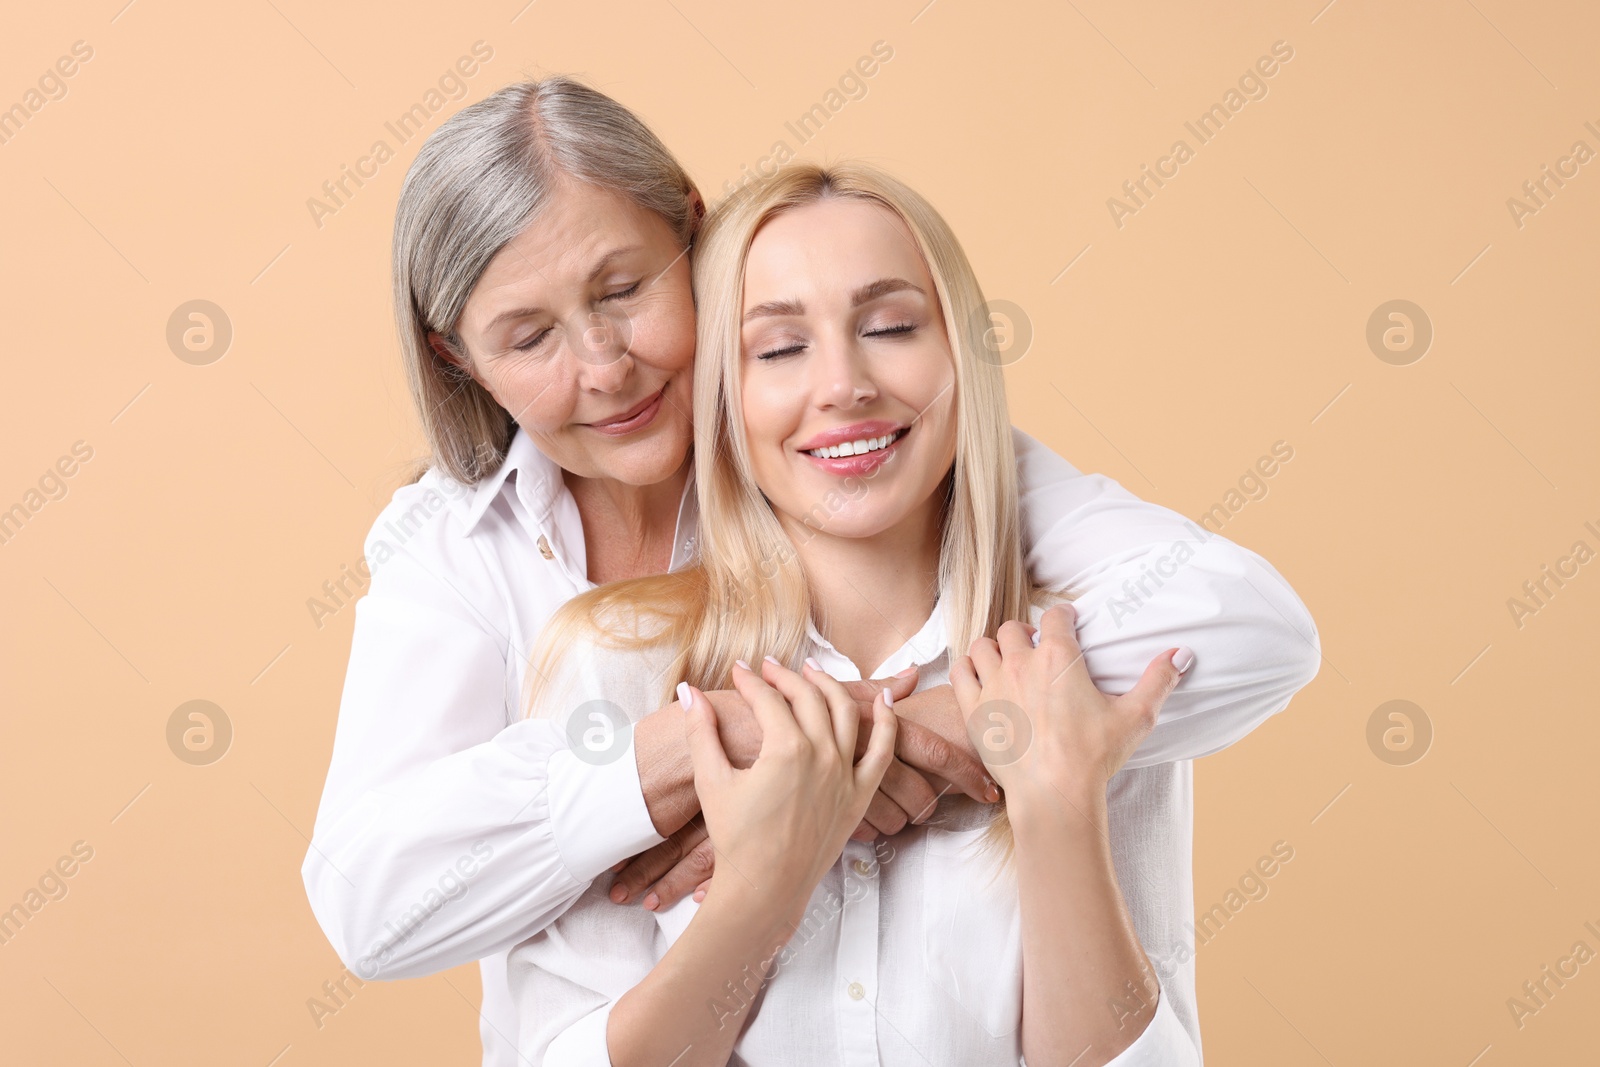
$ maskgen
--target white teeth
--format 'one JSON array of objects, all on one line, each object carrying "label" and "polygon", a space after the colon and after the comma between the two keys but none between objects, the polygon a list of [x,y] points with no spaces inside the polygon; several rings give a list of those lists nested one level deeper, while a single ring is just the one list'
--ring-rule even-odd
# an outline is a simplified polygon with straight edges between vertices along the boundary
[{"label": "white teeth", "polygon": [[843,443],[839,445],[809,450],[808,454],[822,458],[839,458],[862,454],[883,449],[896,439],[896,435],[892,433],[882,436]]}]

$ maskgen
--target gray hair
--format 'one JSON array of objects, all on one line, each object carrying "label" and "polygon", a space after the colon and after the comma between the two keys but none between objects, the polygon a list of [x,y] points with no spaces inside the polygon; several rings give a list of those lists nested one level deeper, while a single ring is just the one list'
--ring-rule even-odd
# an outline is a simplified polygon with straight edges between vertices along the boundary
[{"label": "gray hair", "polygon": [[406,175],[397,206],[392,251],[394,313],[410,387],[431,451],[431,462],[458,481],[471,485],[499,468],[516,428],[513,416],[462,369],[441,357],[428,342],[428,333],[437,333],[460,359],[469,358],[456,330],[466,301],[493,258],[531,222],[547,202],[552,185],[565,176],[614,192],[662,218],[686,247],[697,225],[694,182],[665,145],[633,112],[610,97],[563,75],[511,84],[452,116],[426,140]]}]

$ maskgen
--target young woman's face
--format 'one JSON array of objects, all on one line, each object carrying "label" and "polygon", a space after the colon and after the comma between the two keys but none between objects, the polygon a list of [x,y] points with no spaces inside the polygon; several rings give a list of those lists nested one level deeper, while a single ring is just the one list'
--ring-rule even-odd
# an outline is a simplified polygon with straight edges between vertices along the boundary
[{"label": "young woman's face", "polygon": [[800,524],[833,536],[868,538],[908,522],[928,522],[942,504],[934,494],[955,459],[954,362],[934,282],[907,226],[896,214],[877,204],[850,198],[829,198],[784,212],[766,223],[754,237],[747,260],[742,311],[742,412],[756,481],[793,537],[810,537]]},{"label": "young woman's face", "polygon": [[647,486],[666,479],[682,465],[692,440],[691,406],[695,327],[688,255],[663,219],[624,198],[580,181],[562,181],[532,224],[495,256],[470,295],[457,330],[468,352],[472,376],[507,410],[547,456],[573,474]]}]

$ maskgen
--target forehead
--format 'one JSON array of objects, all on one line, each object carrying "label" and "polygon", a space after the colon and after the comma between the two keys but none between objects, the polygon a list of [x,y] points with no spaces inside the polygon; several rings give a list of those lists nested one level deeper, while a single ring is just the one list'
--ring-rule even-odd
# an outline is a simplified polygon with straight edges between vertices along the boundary
[{"label": "forehead", "polygon": [[522,299],[554,298],[562,288],[586,283],[595,264],[606,254],[620,248],[637,247],[649,250],[676,244],[672,231],[664,219],[614,191],[569,178],[562,178],[553,184],[543,205],[525,227],[493,257],[469,299],[468,315],[494,314],[487,303],[500,300],[503,293]]},{"label": "forehead", "polygon": [[902,277],[921,285],[926,293],[933,292],[932,278],[908,226],[896,213],[874,201],[838,197],[820,200],[784,212],[765,223],[752,240],[745,267],[744,308],[776,298],[851,292],[862,285],[886,277]]}]

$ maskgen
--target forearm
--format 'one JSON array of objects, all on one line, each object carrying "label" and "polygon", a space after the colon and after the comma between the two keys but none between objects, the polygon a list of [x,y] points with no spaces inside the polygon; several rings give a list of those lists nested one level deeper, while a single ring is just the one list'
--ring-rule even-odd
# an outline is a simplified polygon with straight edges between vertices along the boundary
[{"label": "forearm", "polygon": [[763,973],[772,971],[773,961],[793,935],[794,923],[770,900],[713,889],[682,935],[643,981],[621,997],[610,1012],[606,1035],[610,1061],[617,1067],[726,1067],[763,982]]},{"label": "forearm", "polygon": [[[659,835],[667,838],[695,817],[702,808],[695,787],[683,707],[674,701],[635,724],[633,738],[638,774],[646,806]],[[733,767],[749,768],[760,748],[759,728],[741,697],[733,691],[705,691],[717,713],[720,737]]]},{"label": "forearm", "polygon": [[1019,796],[1007,798],[1015,840],[1021,916],[1024,978],[1022,1038],[1023,1054],[1030,1067],[1072,1064],[1081,1067],[1106,1064],[1134,1042],[1154,1018],[1159,987],[1153,970],[1139,942],[1118,885],[1109,848],[1104,790],[1071,797],[1059,793],[1030,802]]}]

